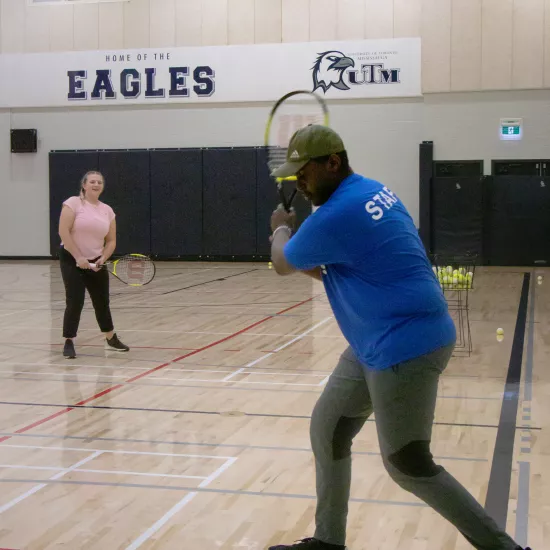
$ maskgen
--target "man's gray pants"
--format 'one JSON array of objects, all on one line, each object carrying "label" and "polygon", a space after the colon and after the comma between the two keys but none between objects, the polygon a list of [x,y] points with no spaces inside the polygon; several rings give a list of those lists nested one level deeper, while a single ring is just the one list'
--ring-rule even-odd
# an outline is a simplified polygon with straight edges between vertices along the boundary
[{"label": "man's gray pants", "polygon": [[382,459],[389,474],[398,485],[417,496],[454,525],[477,550],[514,550],[519,547],[486,513],[483,508],[447,471],[434,463],[429,449],[439,378],[446,367],[455,346],[451,345],[382,371],[366,370],[358,361],[349,347],[342,355],[313,411],[310,432],[316,467],[317,505],[315,538],[331,544],[344,545],[351,478],[351,442],[374,411]]}]

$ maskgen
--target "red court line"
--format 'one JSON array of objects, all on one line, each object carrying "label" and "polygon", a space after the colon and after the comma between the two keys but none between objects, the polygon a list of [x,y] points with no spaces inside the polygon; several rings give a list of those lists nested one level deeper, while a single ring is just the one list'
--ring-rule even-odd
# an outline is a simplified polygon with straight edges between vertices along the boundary
[{"label": "red court line", "polygon": [[[126,380],[124,384],[118,384],[108,388],[84,400],[80,401],[73,406],[65,408],[49,416],[19,429],[14,432],[16,434],[24,433],[34,428],[73,410],[76,407],[86,404],[112,392],[124,387],[128,384],[150,375],[174,363],[209,349],[234,338],[274,318],[313,300],[312,297],[285,309],[275,314],[266,317],[234,333],[214,342],[185,354]],[[0,443],[9,439],[14,436],[5,436],[0,439]]]}]

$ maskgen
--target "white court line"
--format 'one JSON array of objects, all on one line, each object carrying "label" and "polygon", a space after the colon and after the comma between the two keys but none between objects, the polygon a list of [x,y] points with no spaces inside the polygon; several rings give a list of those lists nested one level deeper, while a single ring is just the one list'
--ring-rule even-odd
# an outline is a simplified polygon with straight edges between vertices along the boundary
[{"label": "white court line", "polygon": [[[188,334],[211,335],[230,335],[234,332],[193,331],[171,330],[134,329],[117,329],[118,333],[129,332],[160,333],[173,334]],[[288,336],[299,336],[299,334],[293,333],[258,333],[249,332],[245,333],[242,333],[250,336],[273,336],[277,337]],[[45,327],[23,326],[12,327],[11,328],[25,330],[50,330],[61,331],[63,327]],[[97,329],[93,328],[79,328],[79,332],[88,331],[97,333]],[[343,336],[324,336],[322,337],[333,338],[343,338]]]},{"label": "white court line", "polygon": [[[243,373],[246,369],[251,367],[257,364],[265,359],[282,350],[299,340],[303,338],[310,333],[320,326],[324,324],[332,318],[332,316],[329,316],[306,331],[305,331],[288,342],[277,348],[274,351],[264,355],[248,364],[222,379],[221,382],[226,382],[230,380],[235,376]],[[296,385],[294,384],[287,384],[290,385]],[[255,383],[253,382],[247,382],[250,383]]]},{"label": "white court line", "polygon": [[[135,550],[145,543],[146,541],[158,531],[177,513],[197,496],[198,492],[192,492],[188,494],[174,506],[163,516],[131,544],[125,550]],[[237,460],[237,457],[227,458],[225,463],[199,485],[200,488],[204,488],[217,478]]]},{"label": "white court line", "polygon": [[[229,307],[236,308],[240,308],[246,310],[258,308],[274,310],[274,304],[270,303],[246,304],[224,304],[186,303],[180,303],[167,300],[166,302],[153,302],[149,300],[141,302],[133,300],[131,305],[135,304],[136,307],[143,306],[165,307],[167,306],[174,307],[219,308]],[[314,302],[309,302],[303,305],[311,304],[315,306],[314,312],[327,311],[332,311],[331,306]],[[288,301],[277,305],[278,306],[292,306],[295,302]],[[116,304],[120,307],[127,304]]]},{"label": "white court line", "polygon": [[[69,368],[77,367],[82,368],[111,369],[122,370],[126,369],[130,370],[149,371],[150,367],[135,367],[125,366],[103,365],[98,365],[80,364],[71,362],[57,363],[34,363],[4,362],[0,361],[0,365],[28,366],[47,367],[47,366]],[[162,372],[177,372],[181,373],[192,372],[219,373],[219,374],[228,373],[228,370],[219,371],[215,370],[210,370],[206,368],[201,369],[173,368],[165,368]],[[319,374],[320,371],[314,370],[295,374],[284,372],[266,371],[268,372],[258,371],[254,371],[255,374],[275,374],[299,376],[301,375],[316,376],[326,376]],[[221,367],[227,369],[234,368],[237,366],[211,365],[204,365],[206,366]],[[183,360],[180,364],[183,366],[188,365],[199,366],[201,363],[185,363]],[[0,372],[16,372],[8,370],[0,370]],[[156,379],[164,379],[161,377],[152,377]],[[51,373],[61,375],[63,373]],[[101,375],[107,377],[111,375]],[[78,373],[73,374],[78,375]]]},{"label": "white court line", "polygon": [[55,301],[41,307],[41,306],[31,309],[20,309],[6,313],[0,314],[0,318],[2,318],[20,313],[34,312],[39,311],[48,311],[49,308],[55,305],[62,304],[65,302],[63,301]]},{"label": "white court line", "polygon": [[[157,334],[155,333],[168,334],[193,334],[202,335],[225,336],[233,334],[232,332],[189,331],[167,330],[133,329],[118,329],[117,333],[128,333],[135,332]],[[14,327],[6,327],[5,330],[48,331],[61,331],[62,327],[49,327],[16,326]],[[247,332],[239,336],[259,337],[260,336],[285,337],[300,336],[299,334],[291,333],[259,333]],[[310,335],[305,336],[312,338],[345,339],[343,335],[339,335],[335,336],[331,335]],[[97,333],[97,329],[91,328],[79,328],[79,332],[92,332]]]},{"label": "white court line", "polygon": [[[26,492],[0,507],[0,514],[6,511],[35,493],[47,486],[47,483],[43,483],[35,486]],[[65,469],[49,478],[49,481],[57,480],[78,468],[82,465],[96,458],[101,455],[104,451],[96,451],[91,455],[79,461],[67,469]]]},{"label": "white court line", "polygon": [[[304,376],[308,376],[320,378],[325,378],[325,374],[318,374],[306,372],[298,373],[285,372],[269,371],[254,371],[243,371],[244,374],[249,374],[257,376],[262,375],[271,375],[292,376],[297,377]],[[185,372],[192,372],[190,371],[182,371]],[[211,372],[210,370],[205,372]]]},{"label": "white court line", "polygon": [[[150,367],[134,367],[126,366],[106,365],[102,365],[82,364],[70,362],[59,363],[23,362],[0,361],[0,365],[29,366],[48,366],[72,368],[75,367],[98,368],[101,369],[105,368],[112,369],[126,369],[135,370],[146,371],[150,370]],[[150,362],[153,364],[156,364],[155,360]],[[172,370],[176,370],[181,371],[180,369],[169,369]]]},{"label": "white court line", "polygon": [[141,546],[144,543],[166,523],[178,512],[197,496],[198,492],[189,493],[173,507],[161,518],[131,544],[125,550],[135,550]]},{"label": "white court line", "polygon": [[184,454],[178,453],[171,453],[149,452],[141,451],[119,450],[98,449],[88,448],[65,447],[47,446],[17,445],[13,444],[2,444],[1,448],[7,447],[14,448],[39,449],[45,450],[78,451],[93,451],[101,453],[120,454],[146,455],[151,456],[175,457],[194,458],[201,458],[225,460],[233,459],[233,457],[210,455]]},{"label": "white court line", "polygon": [[[147,380],[159,380],[185,382],[192,382],[210,384],[222,384],[226,383],[237,384],[266,385],[273,385],[318,387],[320,383],[300,383],[284,382],[240,380],[236,381],[230,380],[234,376],[245,372],[239,369],[222,380],[216,379],[182,378],[172,378],[148,377]],[[38,375],[42,374],[56,376],[79,376],[78,374],[50,373],[26,373],[22,372],[18,374],[33,374]],[[145,382],[136,384],[135,382],[119,382],[120,385],[154,386],[156,384],[148,384]],[[102,384],[109,384],[110,380],[97,380],[96,378],[95,383]],[[177,384],[166,384],[165,387],[182,387]],[[2,379],[9,380],[10,378],[0,376],[0,380]],[[104,375],[103,378],[108,378],[108,375]],[[85,383],[85,381],[80,380],[81,383]],[[260,373],[263,374],[272,374],[270,373]],[[53,382],[62,380],[53,380]],[[95,382],[92,379],[90,383]],[[257,374],[255,373],[246,373],[249,374]],[[263,360],[266,356],[261,358]]]},{"label": "white court line", "polygon": [[[72,376],[81,378],[86,377],[95,380],[99,377],[106,378],[127,378],[127,376],[120,375],[100,374],[89,374],[73,372],[66,373],[64,372],[25,371],[17,371],[0,369],[0,374],[19,374],[23,375],[27,374],[47,376]],[[276,375],[293,377],[308,376],[321,378],[325,378],[325,374],[298,373],[270,371],[254,371],[243,371],[244,374],[257,375]],[[182,373],[192,373],[196,372],[212,374],[227,374],[227,370],[222,371],[202,369],[165,369]],[[157,380],[188,381],[197,380],[189,377],[184,378],[162,377],[155,377],[151,376],[146,379]],[[220,380],[210,380],[217,383]]]},{"label": "white court line", "polygon": [[226,382],[230,381],[233,377],[245,371],[246,369],[251,367],[269,357],[273,355],[272,351],[271,353],[266,354],[255,360],[249,363],[243,367],[235,371],[222,379],[220,382]]},{"label": "white court line", "polygon": [[[182,479],[197,479],[204,480],[208,477],[202,476],[182,475],[158,473],[140,472],[116,470],[100,470],[76,468],[71,471],[75,472],[90,473],[125,475],[169,478]],[[15,465],[5,464],[0,464],[0,468],[22,470],[34,470],[65,471],[65,468],[44,466]]]}]

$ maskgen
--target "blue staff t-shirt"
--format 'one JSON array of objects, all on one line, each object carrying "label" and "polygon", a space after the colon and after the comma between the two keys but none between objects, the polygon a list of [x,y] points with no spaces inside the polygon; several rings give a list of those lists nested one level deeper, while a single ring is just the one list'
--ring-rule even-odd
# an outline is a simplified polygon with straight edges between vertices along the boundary
[{"label": "blue staff t-shirt", "polygon": [[353,173],[343,181],[326,203],[309,216],[286,245],[284,251],[288,263],[301,271],[322,266],[324,287],[339,327],[360,361],[368,368],[382,370],[407,360],[423,355],[456,341],[456,330],[440,285],[433,271],[413,221],[402,202],[388,189],[380,183]]}]

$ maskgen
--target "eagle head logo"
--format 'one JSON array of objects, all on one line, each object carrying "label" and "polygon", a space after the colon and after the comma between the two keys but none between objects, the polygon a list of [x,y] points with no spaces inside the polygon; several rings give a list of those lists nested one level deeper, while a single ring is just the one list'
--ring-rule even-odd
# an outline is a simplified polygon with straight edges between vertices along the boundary
[{"label": "eagle head logo", "polygon": [[312,69],[313,75],[314,91],[318,88],[322,89],[324,94],[331,86],[340,90],[347,90],[350,88],[343,82],[344,70],[355,65],[354,61],[339,51],[327,51],[319,54]]}]

